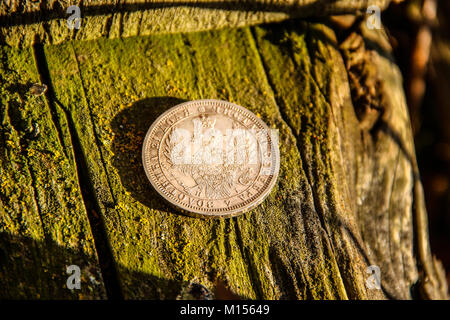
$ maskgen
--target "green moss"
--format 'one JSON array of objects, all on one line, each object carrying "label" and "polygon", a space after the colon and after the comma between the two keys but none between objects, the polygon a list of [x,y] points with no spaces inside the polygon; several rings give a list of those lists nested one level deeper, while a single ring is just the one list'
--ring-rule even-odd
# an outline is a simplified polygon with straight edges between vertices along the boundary
[{"label": "green moss", "polygon": [[[0,48],[1,61],[0,70],[1,103],[0,108],[1,127],[0,132],[0,236],[1,248],[5,248],[5,266],[2,270],[0,296],[4,297],[53,298],[78,298],[78,295],[64,287],[67,276],[65,272],[66,264],[78,264],[82,267],[98,269],[96,254],[90,228],[77,184],[76,172],[70,150],[66,149],[68,137],[60,135],[44,96],[33,96],[29,90],[32,83],[38,83],[39,79],[31,49],[17,50],[4,46]],[[87,285],[81,292],[84,298],[104,297],[104,289],[101,281],[98,287]],[[21,283],[18,287],[15,282]]]},{"label": "green moss", "polygon": [[[299,228],[304,227],[300,217],[289,216],[302,214],[296,199],[301,189],[301,162],[296,140],[291,133],[292,123],[285,124],[278,107],[250,28],[184,35],[158,36],[76,43],[46,48],[50,69],[58,97],[66,108],[70,108],[78,128],[86,128],[86,132],[80,129],[82,144],[92,166],[90,172],[107,225],[108,233],[117,261],[127,268],[183,282],[196,280],[212,287],[216,278],[223,279],[234,292],[246,297],[278,298],[286,295],[299,298],[314,297],[333,297],[341,281],[335,276],[336,266],[323,234],[316,240],[323,248],[325,256],[318,258],[319,262],[308,266],[303,263],[312,259],[304,235],[299,235],[300,230],[292,230],[286,219],[296,219]],[[166,109],[180,101],[214,97],[227,100],[243,105],[261,116],[266,123],[280,130],[280,142],[282,160],[279,183],[269,197],[262,205],[241,217],[230,220],[209,221],[180,216],[170,208],[153,192],[142,172],[140,161],[140,149],[143,137],[153,119]],[[289,120],[315,122],[328,114],[315,112],[313,105],[303,104],[296,109],[285,109]],[[303,126],[306,138],[302,141],[315,146],[326,140],[326,129],[315,126]],[[299,57],[308,51],[303,34],[297,37],[288,29],[285,42],[292,38],[299,50],[292,50]],[[311,75],[301,80],[312,91],[306,91],[300,96],[304,98],[310,95],[320,103],[320,92]],[[296,287],[289,291],[281,287],[280,279],[290,276]],[[299,86],[284,76],[286,91]],[[290,61],[277,54],[267,53],[262,57]],[[327,280],[324,285],[317,285],[317,275]],[[285,98],[300,102],[297,96],[289,93]],[[130,275],[125,273],[120,275],[123,282],[134,281],[125,279]],[[127,297],[136,297],[133,292],[125,289]],[[273,68],[269,72],[283,71],[285,68]],[[296,64],[291,70],[300,68]],[[285,266],[279,266],[282,260]]]},{"label": "green moss", "polygon": [[[69,42],[62,45],[45,47],[45,54],[57,100],[57,117],[60,121],[60,134],[55,128],[44,100],[37,100],[46,113],[36,111],[19,111],[17,125],[29,126],[27,112],[46,120],[48,135],[27,152],[46,151],[37,162],[18,154],[34,172],[44,166],[49,173],[35,176],[35,188],[49,193],[41,202],[44,209],[43,221],[57,243],[77,242],[76,234],[85,234],[84,224],[73,221],[85,215],[77,181],[68,128],[72,122],[87,164],[88,176],[94,190],[92,199],[98,203],[119,272],[120,283],[126,298],[152,298],[175,297],[178,290],[187,283],[200,282],[211,290],[220,279],[235,293],[245,298],[265,298],[330,299],[364,296],[355,281],[361,276],[360,263],[361,257],[347,247],[339,221],[347,221],[350,209],[337,195],[346,193],[335,177],[342,169],[332,155],[337,146],[334,114],[352,106],[331,103],[336,90],[333,78],[342,74],[343,64],[332,43],[333,32],[319,25],[293,22],[277,26],[236,29],[187,34],[159,35],[121,39],[105,39],[88,42]],[[213,220],[191,218],[183,215],[162,201],[147,181],[141,165],[141,148],[144,135],[153,121],[164,111],[182,101],[202,98],[224,99],[244,106],[260,116],[271,127],[279,129],[281,163],[278,183],[268,197],[260,206],[237,218]],[[21,138],[13,137],[5,142],[7,153],[18,147]],[[10,186],[4,192],[20,198]],[[62,176],[63,182],[51,183]],[[17,135],[16,129],[11,131],[8,135]],[[24,180],[33,180],[30,173]],[[49,223],[59,219],[52,228]],[[48,205],[50,197],[57,199]]]}]

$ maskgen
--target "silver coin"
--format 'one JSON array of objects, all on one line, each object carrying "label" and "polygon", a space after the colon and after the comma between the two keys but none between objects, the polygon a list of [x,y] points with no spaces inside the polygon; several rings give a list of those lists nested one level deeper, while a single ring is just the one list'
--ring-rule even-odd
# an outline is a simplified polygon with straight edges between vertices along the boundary
[{"label": "silver coin", "polygon": [[217,100],[197,100],[180,104],[168,110],[156,119],[149,129],[144,140],[142,154],[144,168],[147,176],[154,188],[160,195],[185,213],[210,217],[230,217],[243,213],[260,204],[268,195],[275,184],[278,176],[280,161],[277,130],[268,128],[266,124],[254,114],[245,108],[229,102]]}]

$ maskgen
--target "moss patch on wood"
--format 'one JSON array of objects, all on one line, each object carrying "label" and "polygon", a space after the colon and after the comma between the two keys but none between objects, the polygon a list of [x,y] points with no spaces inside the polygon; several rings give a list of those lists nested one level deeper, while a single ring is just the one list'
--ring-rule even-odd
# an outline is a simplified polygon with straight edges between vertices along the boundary
[{"label": "moss patch on wood", "polygon": [[[167,279],[183,282],[197,281],[211,288],[217,279],[224,281],[231,290],[244,297],[253,298],[346,298],[345,291],[329,244],[317,213],[311,214],[310,221],[303,221],[303,210],[313,211],[311,193],[304,201],[301,162],[296,139],[280,114],[251,30],[245,28],[225,31],[70,43],[55,47],[46,47],[46,54],[57,97],[66,108],[70,109],[80,134],[84,152],[92,165],[90,175],[95,186],[116,261],[121,266]],[[240,217],[227,220],[204,220],[181,216],[168,207],[151,188],[143,172],[140,159],[143,136],[154,119],[166,109],[182,101],[203,98],[216,98],[238,103],[258,114],[269,126],[280,129],[280,148],[282,159],[279,182],[267,200],[259,207]],[[125,271],[119,274],[126,297],[137,298],[135,289],[128,289],[127,283],[136,283]],[[147,297],[159,298],[158,288],[152,288]],[[314,239],[307,239],[306,232],[314,229]],[[316,286],[318,280],[324,285]]]},{"label": "moss patch on wood", "polygon": [[[33,83],[40,82],[31,49],[18,50],[3,46],[0,50],[0,88],[1,92],[0,111],[0,244],[2,260],[0,271],[0,296],[4,298],[102,298],[105,294],[96,256],[92,234],[80,194],[72,153],[65,131],[59,131],[53,120],[60,115],[52,114],[44,96],[34,96],[29,90]],[[82,275],[87,284],[79,291],[72,291],[66,288],[67,273],[66,267],[73,264],[78,265],[83,270]]]}]

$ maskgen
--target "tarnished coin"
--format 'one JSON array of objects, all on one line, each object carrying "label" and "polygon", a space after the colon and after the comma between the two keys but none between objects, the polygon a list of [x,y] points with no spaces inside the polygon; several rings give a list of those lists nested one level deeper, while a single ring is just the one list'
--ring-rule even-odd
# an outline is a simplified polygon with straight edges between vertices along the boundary
[{"label": "tarnished coin", "polygon": [[245,212],[261,203],[271,190],[277,180],[280,162],[277,130],[271,129],[253,113],[243,107],[228,102],[217,100],[198,100],[180,104],[163,113],[150,127],[144,140],[142,153],[144,169],[149,180],[158,193],[171,203],[187,213],[213,217],[233,216]]}]

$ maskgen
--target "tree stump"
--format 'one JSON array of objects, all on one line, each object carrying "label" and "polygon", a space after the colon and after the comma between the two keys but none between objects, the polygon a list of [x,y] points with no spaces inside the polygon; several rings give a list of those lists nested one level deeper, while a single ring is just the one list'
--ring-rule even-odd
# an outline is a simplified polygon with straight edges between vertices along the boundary
[{"label": "tree stump", "polygon": [[[364,23],[339,38],[326,18],[314,22],[303,20],[323,9],[323,15],[364,10],[365,6],[352,7],[342,0],[329,7],[322,1],[298,1],[297,6],[246,12],[235,3],[224,1],[225,7],[148,7],[127,12],[107,13],[105,8],[94,8],[86,24],[98,27],[69,32],[62,17],[38,18],[24,8],[2,8],[2,15],[9,14],[10,21],[2,25],[0,135],[0,298],[92,298],[167,299],[195,297],[193,287],[199,286],[221,298],[216,288],[223,287],[235,296],[245,299],[375,299],[448,298],[443,266],[431,256],[428,242],[427,219],[400,73],[393,60],[384,30],[367,30]],[[279,132],[281,164],[278,182],[267,199],[258,207],[239,217],[211,220],[183,216],[164,202],[147,181],[141,162],[141,147],[146,130],[162,112],[183,101],[208,98],[227,100],[246,107]],[[66,285],[68,265],[78,265],[81,270],[81,290],[69,290]],[[158,23],[152,12],[166,18],[185,11],[182,25]],[[381,288],[369,287],[371,265],[380,268]],[[34,82],[49,86],[42,96],[28,90]],[[187,13],[199,14],[198,24],[188,23]],[[294,15],[301,18],[261,25],[257,23],[283,20]],[[19,13],[28,11],[27,21],[20,22]],[[373,1],[385,5],[388,1]]]}]

